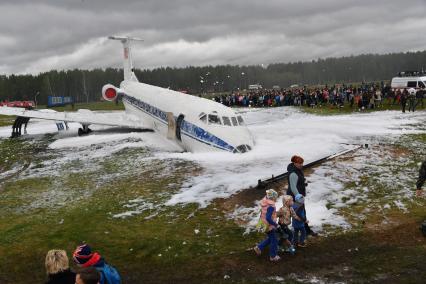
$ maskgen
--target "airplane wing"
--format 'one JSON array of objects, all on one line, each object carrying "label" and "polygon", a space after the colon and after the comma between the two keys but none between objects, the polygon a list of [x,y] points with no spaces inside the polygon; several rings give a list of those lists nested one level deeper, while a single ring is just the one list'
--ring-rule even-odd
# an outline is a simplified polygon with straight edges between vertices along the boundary
[{"label": "airplane wing", "polygon": [[109,113],[95,112],[85,109],[81,109],[75,112],[59,112],[47,109],[39,110],[28,110],[24,108],[9,107],[3,106],[0,109],[0,115],[7,115],[50,120],[81,123],[83,125],[89,125],[94,124],[101,125],[125,127],[139,129],[148,129],[148,127],[144,127],[143,122],[136,116],[120,113],[120,114],[111,112]]}]

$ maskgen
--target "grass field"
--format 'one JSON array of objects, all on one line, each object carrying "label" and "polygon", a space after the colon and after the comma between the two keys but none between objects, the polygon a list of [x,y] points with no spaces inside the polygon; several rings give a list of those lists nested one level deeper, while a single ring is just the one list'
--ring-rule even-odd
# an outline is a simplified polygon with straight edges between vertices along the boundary
[{"label": "grass field", "polygon": [[[331,105],[321,106],[317,106],[313,108],[309,107],[302,107],[305,112],[321,115],[347,114],[349,113],[356,112],[363,113],[368,112],[388,110],[401,110],[401,106],[398,104],[393,104],[385,100],[380,107],[376,109],[366,109],[362,110],[355,106],[351,107],[347,104],[343,107],[339,107]],[[423,107],[419,104],[416,108],[416,110],[422,110],[426,109],[426,99]],[[408,112],[408,105],[407,103],[406,111]]]},{"label": "grass field", "polygon": [[[258,233],[244,234],[245,228],[238,225],[234,217],[230,217],[236,205],[260,199],[264,192],[251,189],[245,190],[226,200],[218,199],[204,209],[196,205],[154,206],[164,202],[172,194],[178,191],[187,176],[201,168],[191,162],[175,160],[165,164],[154,159],[145,162],[150,150],[125,148],[107,157],[95,161],[82,159],[61,163],[54,162],[65,153],[51,151],[48,146],[53,140],[51,134],[29,139],[0,140],[0,283],[41,283],[45,279],[44,258],[47,251],[54,248],[66,249],[70,254],[80,242],[87,242],[120,271],[126,283],[257,283],[261,282],[304,283],[312,281],[335,282],[421,283],[426,277],[426,242],[419,229],[419,224],[426,218],[425,199],[415,199],[412,195],[402,194],[400,184],[390,184],[384,176],[395,175],[405,187],[413,188],[419,163],[426,154],[426,134],[421,134],[404,135],[396,141],[383,140],[380,147],[359,153],[359,157],[367,155],[372,158],[357,170],[355,180],[346,182],[344,188],[364,196],[363,188],[370,188],[366,198],[338,209],[351,225],[350,230],[328,227],[322,236],[309,240],[309,247],[302,249],[294,256],[285,255],[282,262],[271,265],[265,256],[255,257],[253,251],[245,251],[264,237]],[[341,169],[344,164],[356,163],[356,157],[346,156],[326,165],[331,168]],[[96,109],[104,109],[104,105],[97,105]],[[398,200],[402,203],[402,207],[396,206]],[[119,171],[125,174],[114,175]],[[58,173],[51,176],[53,170]]]}]

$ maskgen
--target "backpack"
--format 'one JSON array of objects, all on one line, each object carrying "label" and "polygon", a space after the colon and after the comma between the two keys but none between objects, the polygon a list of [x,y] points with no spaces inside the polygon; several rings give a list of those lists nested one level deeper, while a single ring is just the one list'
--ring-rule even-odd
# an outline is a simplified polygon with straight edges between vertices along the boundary
[{"label": "backpack", "polygon": [[258,222],[256,225],[256,230],[261,233],[268,233],[269,229],[269,224],[265,224],[263,220],[262,220],[260,216]]},{"label": "backpack", "polygon": [[117,270],[112,266],[106,263],[101,267],[96,267],[96,268],[101,274],[101,279],[100,283],[103,284],[121,284],[121,278]]}]

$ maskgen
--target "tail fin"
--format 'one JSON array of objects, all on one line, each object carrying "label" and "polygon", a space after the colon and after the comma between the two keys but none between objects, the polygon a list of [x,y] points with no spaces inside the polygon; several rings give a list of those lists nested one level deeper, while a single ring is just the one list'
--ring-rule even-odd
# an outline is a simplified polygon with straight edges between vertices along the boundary
[{"label": "tail fin", "polygon": [[123,45],[124,55],[123,61],[124,65],[124,80],[126,80],[139,81],[134,73],[134,71],[131,53],[130,44],[131,41],[143,41],[143,39],[138,38],[128,37],[110,36],[109,39],[116,40],[120,40]]}]

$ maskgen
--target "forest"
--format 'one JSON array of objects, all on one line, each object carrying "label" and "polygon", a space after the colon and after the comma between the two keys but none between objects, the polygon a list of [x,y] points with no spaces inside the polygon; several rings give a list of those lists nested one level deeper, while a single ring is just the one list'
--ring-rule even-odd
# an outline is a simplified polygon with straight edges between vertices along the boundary
[{"label": "forest", "polygon": [[[388,81],[400,71],[417,71],[426,70],[426,50],[416,52],[394,53],[384,55],[374,54],[369,54],[336,58],[319,59],[308,62],[276,63],[265,66],[257,65],[240,66],[230,65],[206,66],[199,67],[189,66],[183,68],[169,67],[164,67],[152,69],[134,70],[140,82],[181,91],[185,91],[191,94],[218,92],[228,92],[247,89],[249,84],[260,84],[265,88],[271,88],[275,86],[286,88],[293,84],[304,85],[347,84],[377,81]],[[81,70],[77,69],[60,71],[54,70],[38,74],[8,75],[0,75],[0,101],[7,100],[33,100],[37,97],[38,104],[46,104],[48,96],[72,96],[75,102],[92,102],[101,100],[101,89],[104,84],[109,83],[119,86],[123,78],[122,69],[107,68],[105,69]]]}]

